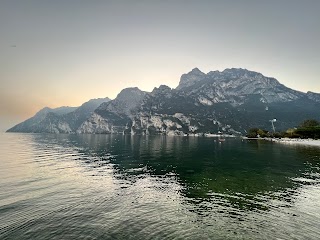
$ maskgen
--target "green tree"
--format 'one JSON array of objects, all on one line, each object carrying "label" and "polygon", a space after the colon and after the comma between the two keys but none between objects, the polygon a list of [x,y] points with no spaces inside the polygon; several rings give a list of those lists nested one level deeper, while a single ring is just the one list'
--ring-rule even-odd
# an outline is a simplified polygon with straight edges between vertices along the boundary
[{"label": "green tree", "polygon": [[268,131],[260,129],[257,131],[257,134],[261,137],[267,137],[268,135]]},{"label": "green tree", "polygon": [[258,134],[259,129],[257,128],[251,128],[250,130],[249,128],[247,135],[246,136],[250,138],[256,138]]},{"label": "green tree", "polygon": [[317,120],[311,119],[307,120],[306,120],[301,123],[299,127],[300,128],[306,128],[319,126],[320,124]]},{"label": "green tree", "polygon": [[257,128],[253,128],[249,129],[249,130],[247,134],[247,137],[254,138],[259,137],[257,136],[262,137],[267,137],[268,135],[268,131]]},{"label": "green tree", "polygon": [[298,137],[307,138],[313,138],[315,139],[320,137],[320,123],[316,120],[312,119],[310,120],[306,120],[300,124],[301,125],[297,128],[296,133],[300,136]]},{"label": "green tree", "polygon": [[296,129],[290,128],[286,131],[286,136],[291,137],[293,137],[295,132],[296,132]]}]

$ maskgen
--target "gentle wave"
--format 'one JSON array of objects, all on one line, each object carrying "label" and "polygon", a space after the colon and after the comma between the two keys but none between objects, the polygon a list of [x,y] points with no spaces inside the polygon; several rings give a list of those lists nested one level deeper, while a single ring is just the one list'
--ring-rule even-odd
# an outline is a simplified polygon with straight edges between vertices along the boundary
[{"label": "gentle wave", "polygon": [[319,153],[308,149],[274,145],[267,143],[259,144],[242,142],[237,139],[232,139],[222,144],[218,144],[211,139],[155,136],[155,137],[108,135],[0,134],[1,167],[0,172],[0,239],[7,239],[193,239],[318,239],[320,224],[320,172]]}]

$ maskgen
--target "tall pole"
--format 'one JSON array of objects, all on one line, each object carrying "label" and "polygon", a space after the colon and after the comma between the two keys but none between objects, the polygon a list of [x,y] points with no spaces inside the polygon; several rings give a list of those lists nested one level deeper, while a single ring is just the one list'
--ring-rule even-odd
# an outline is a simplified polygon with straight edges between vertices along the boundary
[{"label": "tall pole", "polygon": [[273,120],[271,120],[273,131],[275,134],[275,128],[273,122]]},{"label": "tall pole", "polygon": [[270,119],[271,125],[272,123],[273,133],[275,133],[274,121],[275,123],[276,121],[276,119],[272,119],[271,121]]}]

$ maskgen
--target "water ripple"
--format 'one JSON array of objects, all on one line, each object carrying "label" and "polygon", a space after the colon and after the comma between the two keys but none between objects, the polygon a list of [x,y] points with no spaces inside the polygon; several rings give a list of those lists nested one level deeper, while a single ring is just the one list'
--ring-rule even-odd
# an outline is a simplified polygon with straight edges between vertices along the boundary
[{"label": "water ripple", "polygon": [[233,139],[223,144],[215,144],[212,139],[156,136],[79,135],[4,134],[0,136],[0,149],[2,168],[0,168],[0,239],[7,239],[318,239],[320,224],[320,153],[315,150],[277,145],[266,143],[259,145],[252,143],[246,143]]}]

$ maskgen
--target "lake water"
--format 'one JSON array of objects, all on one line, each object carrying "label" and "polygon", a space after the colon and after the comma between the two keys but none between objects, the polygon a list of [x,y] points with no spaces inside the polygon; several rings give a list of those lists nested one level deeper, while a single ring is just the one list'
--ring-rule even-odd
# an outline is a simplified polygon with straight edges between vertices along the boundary
[{"label": "lake water", "polygon": [[188,137],[99,135],[8,134],[2,133],[0,137],[0,239],[320,239],[320,148],[297,146],[287,146],[270,142],[256,141],[244,141],[230,138],[221,143],[212,138]]}]

